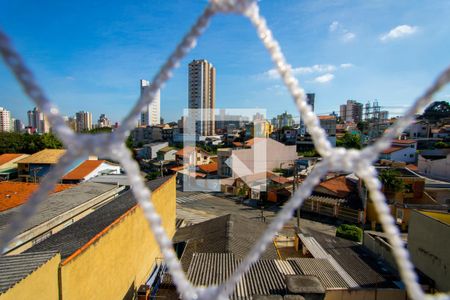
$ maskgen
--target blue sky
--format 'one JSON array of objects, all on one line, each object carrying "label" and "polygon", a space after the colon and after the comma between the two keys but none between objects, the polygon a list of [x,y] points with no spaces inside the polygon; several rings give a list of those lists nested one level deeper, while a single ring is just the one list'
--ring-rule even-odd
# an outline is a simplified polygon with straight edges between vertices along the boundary
[{"label": "blue sky", "polygon": [[[307,91],[316,93],[316,112],[323,114],[338,110],[340,105],[348,99],[355,99],[364,103],[375,99],[394,115],[401,113],[403,107],[410,105],[413,101],[450,62],[450,27],[448,20],[450,13],[450,1],[368,0],[364,1],[328,0],[298,1],[294,0],[261,0],[260,8],[301,84]],[[51,100],[56,103],[64,115],[71,115],[80,110],[92,111],[95,120],[103,112],[114,121],[119,121],[133,105],[139,95],[139,79],[150,80],[208,2],[199,0],[111,1],[33,1],[0,1],[0,26],[10,37],[33,71]],[[269,118],[286,110],[294,115],[298,115],[287,91],[272,70],[273,65],[249,21],[239,15],[218,15],[213,20],[193,51],[183,60],[173,77],[161,90],[161,114],[166,121],[178,120],[187,104],[187,64],[193,59],[205,58],[213,63],[217,70],[217,87],[216,106],[226,108],[266,108]],[[0,105],[12,111],[13,117],[25,120],[26,112],[34,106],[22,92],[5,66],[0,63]],[[436,95],[436,100],[450,100],[450,87]]]}]

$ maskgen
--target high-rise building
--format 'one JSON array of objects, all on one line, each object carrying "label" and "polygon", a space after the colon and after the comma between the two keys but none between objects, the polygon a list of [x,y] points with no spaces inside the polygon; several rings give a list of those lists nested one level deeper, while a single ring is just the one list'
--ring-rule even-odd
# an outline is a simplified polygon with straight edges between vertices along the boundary
[{"label": "high-rise building", "polygon": [[50,126],[46,116],[45,117],[44,113],[39,110],[39,108],[35,107],[32,111],[28,111],[27,113],[28,119],[28,127],[30,127],[32,132],[39,133],[41,134],[50,132]]},{"label": "high-rise building", "polygon": [[10,132],[11,130],[11,115],[10,111],[7,110],[2,107],[0,107],[0,132]]},{"label": "high-rise building", "polygon": [[83,111],[81,111],[76,113],[76,124],[77,132],[81,132],[92,129],[92,113]]},{"label": "high-rise building", "polygon": [[358,102],[354,100],[347,100],[346,104],[340,106],[340,115],[341,121],[348,122],[357,123],[361,121],[362,121],[363,115],[363,104]]},{"label": "high-rise building", "polygon": [[195,126],[196,134],[204,136],[210,136],[215,134],[215,92],[216,70],[211,63],[206,60],[193,60],[189,65],[189,75],[188,90],[189,96],[188,103],[189,109],[197,109],[195,118],[196,120]]},{"label": "high-rise building", "polygon": [[[158,90],[155,96],[155,98],[151,104],[147,105],[141,113],[139,124],[142,126],[151,126],[160,124],[161,119],[160,114],[160,90]],[[140,82],[141,96],[142,96],[145,90],[151,86],[150,82],[146,80],[140,80]]]},{"label": "high-rise building", "polygon": [[13,126],[14,132],[20,133],[23,132],[24,128],[24,125],[21,120],[17,119],[15,119],[13,123]]},{"label": "high-rise building", "polygon": [[[312,111],[314,112],[315,104],[315,93],[307,93],[306,96],[307,104],[311,106]],[[299,127],[300,135],[305,135],[306,133],[306,126],[301,116],[300,117]]]},{"label": "high-rise building", "polygon": [[97,124],[98,128],[109,127],[111,127],[111,123],[109,119],[107,118],[105,114],[101,114],[97,122]]}]

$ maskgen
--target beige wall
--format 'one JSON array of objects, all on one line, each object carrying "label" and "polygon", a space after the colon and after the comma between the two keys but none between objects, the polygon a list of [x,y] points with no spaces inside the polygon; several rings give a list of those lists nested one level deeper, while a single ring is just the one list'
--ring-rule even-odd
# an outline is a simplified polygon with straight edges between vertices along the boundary
[{"label": "beige wall", "polygon": [[409,225],[408,236],[408,247],[412,261],[416,267],[436,282],[436,287],[442,291],[450,291],[450,285],[450,224],[439,221],[431,217],[417,211],[412,211]]},{"label": "beige wall", "polygon": [[[71,259],[67,259],[61,267],[62,295],[62,300],[83,299],[123,299],[129,291],[135,290],[145,281],[155,265],[156,259],[161,257],[160,251],[147,222],[140,207],[135,207],[122,217],[117,220],[113,225],[96,239],[83,251]],[[156,191],[153,192],[153,202],[158,212],[162,218],[163,224],[171,239],[175,231],[176,203],[175,176]]]},{"label": "beige wall", "polygon": [[24,279],[2,294],[0,294],[0,300],[6,300],[29,299],[38,300],[42,299],[49,300],[58,299],[58,269],[60,261],[60,255],[57,254],[47,262]]}]

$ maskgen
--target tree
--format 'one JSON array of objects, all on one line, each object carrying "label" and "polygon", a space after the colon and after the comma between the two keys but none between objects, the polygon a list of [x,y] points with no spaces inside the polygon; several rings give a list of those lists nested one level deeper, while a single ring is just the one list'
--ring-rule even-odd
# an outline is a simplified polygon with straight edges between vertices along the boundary
[{"label": "tree", "polygon": [[26,134],[5,132],[0,134],[0,154],[7,153],[21,153],[32,154],[39,151],[47,148],[52,149],[59,149],[63,148],[63,144],[52,134],[49,133],[40,135],[38,134],[32,134],[24,133]]},{"label": "tree", "polygon": [[341,139],[337,139],[336,144],[336,146],[341,147],[343,147],[349,149],[353,148],[354,149],[361,149],[362,147],[361,140],[360,136],[356,134],[346,133],[345,133],[343,137]]},{"label": "tree", "polygon": [[445,148],[450,148],[450,145],[447,143],[440,141],[438,143],[437,141],[434,145],[434,148],[440,149]]},{"label": "tree", "polygon": [[422,116],[426,119],[432,122],[435,122],[442,118],[449,117],[450,117],[450,104],[446,101],[436,101],[432,103],[425,109],[425,110]]},{"label": "tree", "polygon": [[393,193],[402,191],[404,187],[403,181],[399,178],[401,174],[400,173],[399,171],[391,169],[382,169],[379,174],[379,178],[381,182],[383,185],[384,191],[387,193]]}]

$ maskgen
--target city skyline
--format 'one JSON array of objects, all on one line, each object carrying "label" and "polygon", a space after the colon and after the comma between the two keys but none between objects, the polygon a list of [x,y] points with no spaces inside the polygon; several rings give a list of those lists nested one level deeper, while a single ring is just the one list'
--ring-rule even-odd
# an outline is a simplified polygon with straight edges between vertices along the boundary
[{"label": "city skyline", "polygon": [[[444,1],[422,4],[402,1],[395,3],[365,3],[351,4],[347,1],[332,3],[306,1],[297,3],[261,1],[261,9],[293,68],[301,86],[308,92],[315,93],[317,98],[316,113],[327,113],[339,110],[339,105],[351,98],[363,103],[377,99],[397,108],[389,110],[393,116],[397,114],[414,100],[445,65],[448,28],[442,25],[450,10],[450,5]],[[106,11],[103,4],[39,4],[43,14],[52,13],[52,22],[41,22],[39,27],[33,26],[34,2],[25,6],[20,3],[1,3],[0,15],[6,32],[13,37],[12,42],[24,56],[48,95],[59,107],[64,116],[80,110],[90,111],[97,116],[105,112],[115,121],[120,121],[139,96],[134,83],[141,78],[150,79],[206,4],[206,0],[193,3],[155,1],[151,4],[143,3],[134,5],[114,3]],[[273,69],[273,65],[250,24],[241,17],[219,15],[198,42],[198,46],[186,57],[162,91],[161,115],[168,121],[176,121],[186,106],[188,97],[187,78],[188,62],[194,59],[208,59],[220,72],[217,81],[216,107],[258,107],[267,109],[269,119],[287,110],[294,116],[298,115],[292,100]],[[26,121],[26,111],[32,106],[3,64],[0,71],[2,93],[0,105],[9,109],[15,118]],[[434,100],[450,100],[450,90],[447,86]],[[109,112],[104,107],[115,107]],[[58,22],[59,26],[52,26],[53,22]]]}]

